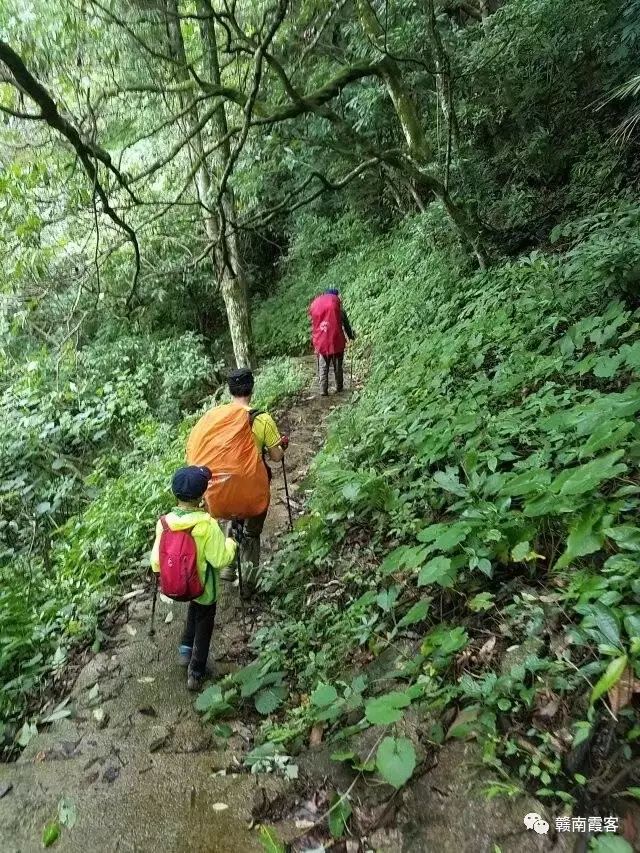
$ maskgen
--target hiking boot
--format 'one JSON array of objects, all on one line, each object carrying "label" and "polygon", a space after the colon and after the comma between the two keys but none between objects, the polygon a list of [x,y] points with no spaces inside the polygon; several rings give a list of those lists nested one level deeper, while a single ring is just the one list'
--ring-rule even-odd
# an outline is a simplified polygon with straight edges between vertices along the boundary
[{"label": "hiking boot", "polygon": [[237,580],[237,574],[235,566],[231,565],[223,569],[220,573],[220,579],[233,583]]},{"label": "hiking boot", "polygon": [[179,645],[178,664],[181,666],[188,666],[190,662],[192,653],[192,648],[188,646],[184,645]]},{"label": "hiking boot", "polygon": [[197,675],[189,672],[187,680],[187,689],[191,691],[197,691],[201,690],[204,680],[204,676]]}]

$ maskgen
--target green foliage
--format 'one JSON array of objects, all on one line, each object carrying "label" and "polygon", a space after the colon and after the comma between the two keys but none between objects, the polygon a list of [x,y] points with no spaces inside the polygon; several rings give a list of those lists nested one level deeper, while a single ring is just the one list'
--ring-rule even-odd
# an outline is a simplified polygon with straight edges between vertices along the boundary
[{"label": "green foliage", "polygon": [[[571,246],[553,255],[534,254],[483,273],[469,273],[450,252],[423,250],[420,233],[407,229],[337,254],[319,277],[304,273],[284,279],[284,294],[265,307],[264,325],[281,300],[310,294],[330,280],[342,287],[345,305],[358,332],[358,360],[368,367],[365,386],[348,409],[334,416],[330,436],[311,472],[311,513],[284,547],[264,587],[275,595],[276,619],[256,637],[256,645],[311,695],[311,712],[288,711],[291,723],[324,719],[348,752],[349,737],[365,725],[400,724],[407,704],[436,713],[455,703],[458,717],[433,739],[475,737],[482,741],[489,762],[510,764],[520,784],[570,802],[576,781],[565,777],[556,748],[543,728],[531,725],[543,685],[560,698],[572,721],[581,725],[591,697],[596,706],[629,666],[638,667],[638,531],[633,521],[640,507],[638,438],[640,315],[624,284],[640,261],[636,211],[624,205],[604,216],[573,223]],[[345,729],[344,663],[361,649],[375,658],[408,629],[419,631],[418,653],[396,662],[385,675],[388,694],[364,697],[364,720]],[[570,645],[562,658],[528,655],[502,673],[491,649],[519,644],[565,625]],[[501,716],[519,717],[539,751],[533,754],[498,736]],[[340,598],[308,606],[303,591],[307,583],[321,584],[326,577],[340,580]],[[459,670],[473,656],[483,664]],[[603,253],[615,264],[611,277]]]},{"label": "green foliage", "polygon": [[[71,646],[99,637],[99,620],[123,584],[139,579],[146,570],[152,533],[157,517],[173,503],[169,483],[173,471],[183,463],[185,442],[193,417],[177,425],[173,421],[183,405],[192,406],[210,386],[211,365],[195,337],[184,336],[181,349],[177,341],[148,342],[151,363],[146,365],[134,343],[128,357],[126,340],[117,341],[110,356],[117,375],[113,382],[117,399],[131,399],[130,405],[110,404],[110,429],[97,449],[88,444],[84,432],[77,443],[83,463],[70,453],[32,440],[33,453],[73,460],[77,471],[57,470],[32,463],[43,479],[41,488],[58,488],[65,476],[75,498],[42,515],[37,532],[46,537],[42,545],[42,555],[29,552],[30,539],[18,554],[0,568],[0,632],[0,680],[3,685],[0,702],[0,717],[8,721],[21,714],[33,690],[39,687],[43,675],[62,665]],[[259,397],[273,403],[300,388],[301,374],[284,359],[264,366],[255,386]],[[268,682],[273,688],[258,699],[263,714],[275,709],[285,696],[281,680]],[[91,382],[100,382],[99,390],[109,384],[105,372],[109,354],[94,363],[87,352],[80,358],[92,364]],[[85,376],[86,398],[95,399],[95,410],[102,419],[101,394],[90,396],[91,381]],[[229,697],[206,709],[211,717],[228,710]],[[8,464],[17,465],[18,461],[7,455]],[[27,527],[25,535],[32,536],[33,528]],[[156,379],[157,373],[164,376],[160,384]],[[149,400],[139,395],[148,390]],[[58,527],[46,522],[55,518]]]},{"label": "green foliage", "polygon": [[345,796],[335,793],[331,800],[329,814],[329,827],[331,834],[334,838],[341,838],[347,829],[349,819],[352,813],[352,808],[350,802]]},{"label": "green foliage", "polygon": [[398,789],[406,783],[413,773],[416,763],[415,751],[412,742],[407,738],[385,737],[378,747],[376,754],[376,766],[381,775],[389,784]]}]

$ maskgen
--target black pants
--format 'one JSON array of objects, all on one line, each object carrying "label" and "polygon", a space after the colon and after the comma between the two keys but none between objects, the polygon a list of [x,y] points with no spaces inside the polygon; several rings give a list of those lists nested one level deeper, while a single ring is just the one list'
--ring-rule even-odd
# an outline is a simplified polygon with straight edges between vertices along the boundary
[{"label": "black pants", "polygon": [[187,618],[181,642],[181,646],[186,646],[192,649],[191,658],[189,666],[189,674],[199,678],[204,677],[206,668],[216,611],[216,603],[204,605],[191,601],[188,606]]},{"label": "black pants", "polygon": [[319,380],[323,395],[328,393],[329,374],[330,366],[333,365],[337,391],[343,391],[343,371],[344,351],[330,356],[320,355],[318,357]]}]

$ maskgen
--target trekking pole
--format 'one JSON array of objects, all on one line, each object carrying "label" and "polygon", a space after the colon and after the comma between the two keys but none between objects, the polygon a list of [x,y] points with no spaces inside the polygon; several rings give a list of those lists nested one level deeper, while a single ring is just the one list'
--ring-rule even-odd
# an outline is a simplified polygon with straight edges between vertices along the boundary
[{"label": "trekking pole", "polygon": [[240,544],[238,543],[236,554],[236,563],[238,578],[238,582],[240,602],[242,625],[244,639],[246,643],[247,635],[245,605],[243,591],[243,585],[240,552]]},{"label": "trekking pole", "polygon": [[353,350],[352,346],[349,347],[350,351],[350,390],[353,390]]},{"label": "trekking pole", "polygon": [[244,522],[236,518],[232,520],[231,525],[232,535],[236,542],[236,555],[235,559],[237,572],[243,634],[246,642],[247,637],[246,620],[243,583],[241,561],[241,543],[244,538]]},{"label": "trekking pole", "polygon": [[158,588],[158,578],[157,573],[153,572],[154,582],[154,586],[152,602],[151,617],[151,622],[149,632],[149,636],[153,637],[155,633],[155,629],[154,625]]},{"label": "trekking pole", "polygon": [[288,513],[289,520],[290,530],[293,531],[293,522],[291,505],[287,478],[285,462],[284,463],[284,456],[282,459],[282,468],[285,491]]}]

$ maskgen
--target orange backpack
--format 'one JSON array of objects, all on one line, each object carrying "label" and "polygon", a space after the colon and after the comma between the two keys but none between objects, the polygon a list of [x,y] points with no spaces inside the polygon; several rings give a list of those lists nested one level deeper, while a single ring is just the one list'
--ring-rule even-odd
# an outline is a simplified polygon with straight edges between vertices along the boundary
[{"label": "orange backpack", "polygon": [[247,518],[262,514],[269,506],[270,492],[267,469],[257,450],[252,433],[250,413],[244,408],[233,403],[214,408],[205,414],[191,431],[187,444],[187,464],[192,465],[205,465],[212,471],[212,478],[205,494],[205,501],[209,514],[218,519]]}]

